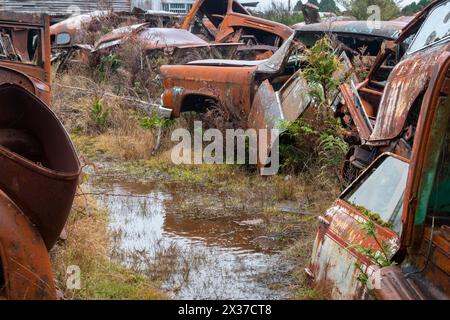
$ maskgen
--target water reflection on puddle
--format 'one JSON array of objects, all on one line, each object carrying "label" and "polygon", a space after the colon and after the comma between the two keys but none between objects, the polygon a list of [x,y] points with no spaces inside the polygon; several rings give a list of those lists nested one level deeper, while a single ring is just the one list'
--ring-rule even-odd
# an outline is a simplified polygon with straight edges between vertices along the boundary
[{"label": "water reflection on puddle", "polygon": [[110,184],[98,183],[94,185],[97,191],[107,194],[98,198],[110,211],[110,220],[109,227],[114,236],[114,244],[113,257],[129,267],[137,268],[149,273],[151,278],[162,280],[162,286],[171,293],[174,298],[183,299],[278,299],[287,297],[286,292],[273,286],[287,280],[291,266],[286,263],[281,264],[280,254],[262,247],[257,239],[265,238],[256,227],[239,225],[235,222],[251,219],[251,217],[239,214],[230,218],[190,219],[177,215],[177,201],[171,196],[171,192],[183,192],[183,190],[162,191],[143,184],[124,182]]}]

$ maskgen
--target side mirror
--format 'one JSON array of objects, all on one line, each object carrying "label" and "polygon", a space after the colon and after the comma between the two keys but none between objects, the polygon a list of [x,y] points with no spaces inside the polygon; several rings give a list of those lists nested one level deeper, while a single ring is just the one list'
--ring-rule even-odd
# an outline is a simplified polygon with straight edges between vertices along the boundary
[{"label": "side mirror", "polygon": [[71,39],[71,38],[70,34],[63,32],[65,33],[61,33],[57,34],[56,39],[56,45],[62,46],[60,45],[66,45],[70,43]]}]

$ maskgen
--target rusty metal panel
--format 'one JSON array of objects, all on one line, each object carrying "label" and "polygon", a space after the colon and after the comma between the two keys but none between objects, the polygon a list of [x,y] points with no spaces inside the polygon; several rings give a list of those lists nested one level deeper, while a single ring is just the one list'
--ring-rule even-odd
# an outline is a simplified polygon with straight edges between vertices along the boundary
[{"label": "rusty metal panel", "polygon": [[382,300],[424,300],[426,297],[417,286],[412,279],[405,277],[405,275],[398,266],[390,266],[379,269],[371,275],[371,282],[375,284],[374,292],[377,299]]},{"label": "rusty metal panel", "polygon": [[426,91],[434,64],[444,52],[450,50],[450,42],[430,49],[419,52],[414,55],[403,60],[396,65],[389,78],[380,103],[380,108],[377,115],[377,120],[373,131],[369,139],[370,142],[386,141],[398,137],[403,130],[408,114],[416,99]]},{"label": "rusty metal panel", "polygon": [[341,33],[354,34],[362,37],[363,35],[380,37],[392,40],[396,39],[399,33],[408,23],[407,19],[403,19],[405,20],[381,21],[379,28],[375,28],[365,21],[329,21],[304,25],[300,25],[294,28],[298,32],[304,32]]},{"label": "rusty metal panel", "polygon": [[251,110],[248,116],[248,127],[256,129],[266,129],[274,127],[274,122],[283,118],[282,110],[277,95],[269,81],[265,80],[259,87],[254,99]]},{"label": "rusty metal panel", "polygon": [[0,300],[3,295],[8,299],[19,300],[56,299],[56,293],[52,270],[49,257],[47,251],[40,235],[29,220],[10,198],[0,189],[0,263],[3,272],[5,289],[0,287]]},{"label": "rusty metal panel", "polygon": [[[0,147],[0,166],[2,170],[0,177],[0,187],[23,211],[35,225],[49,249],[54,245],[65,223],[71,207],[78,181],[80,166],[76,153],[68,135],[55,115],[46,105],[27,90],[13,85],[1,85],[0,92],[2,107],[0,114],[0,127],[4,135]],[[22,144],[24,136],[29,144]],[[33,148],[23,147],[32,144]]]},{"label": "rusty metal panel", "polygon": [[[319,227],[313,249],[310,267],[309,269],[317,285],[325,290],[335,299],[363,299],[368,297],[368,293],[366,287],[357,279],[361,272],[356,266],[357,262],[365,272],[370,276],[376,269],[373,262],[367,257],[357,250],[356,245],[360,245],[366,248],[371,248],[374,250],[379,250],[378,245],[374,239],[365,237],[365,231],[361,229],[361,224],[367,221],[367,217],[362,214],[343,200],[337,200],[332,207],[327,210],[324,215],[319,217]],[[376,225],[379,241],[387,241],[398,248],[398,236],[387,228]]]},{"label": "rusty metal panel", "polygon": [[309,89],[308,85],[306,81],[301,75],[301,70],[299,70],[285,83],[281,89],[278,94],[282,109],[283,115],[283,119],[290,122],[294,121],[304,113],[305,109],[311,104],[311,98],[309,94]]},{"label": "rusty metal panel", "polygon": [[[23,87],[28,88],[30,92],[35,94],[47,104],[51,104],[51,73],[49,17],[45,15],[0,11],[0,25],[4,31],[1,34],[3,43],[0,47],[3,47],[5,42],[5,35],[9,40],[9,45],[6,47],[11,47],[8,54],[3,53],[3,57],[0,61],[0,68],[3,77],[0,82],[5,82],[16,83],[22,87],[21,81],[24,81]],[[35,32],[39,33],[39,46],[43,49],[35,52],[34,57],[30,57],[27,48],[28,37],[31,32]],[[22,57],[17,57],[16,53],[20,53]]]}]

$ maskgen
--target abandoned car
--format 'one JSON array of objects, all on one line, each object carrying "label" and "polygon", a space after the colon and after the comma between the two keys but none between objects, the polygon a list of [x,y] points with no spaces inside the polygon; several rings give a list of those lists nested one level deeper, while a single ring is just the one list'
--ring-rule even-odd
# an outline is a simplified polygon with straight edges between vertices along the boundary
[{"label": "abandoned car", "polygon": [[208,41],[220,43],[228,42],[245,44],[244,49],[262,53],[267,52],[274,52],[292,35],[293,30],[289,27],[279,23],[265,19],[252,16],[238,1],[232,0],[197,0],[183,22],[182,28],[203,37]]},{"label": "abandoned car", "polygon": [[96,43],[89,53],[91,65],[97,65],[100,57],[110,54],[117,49],[127,45],[138,47],[148,57],[155,57],[162,56],[167,57],[170,63],[183,63],[198,59],[206,58],[223,57],[232,58],[239,44],[211,44],[191,33],[183,29],[167,28],[152,28],[146,23],[118,28],[100,38]]},{"label": "abandoned car", "polygon": [[[449,299],[449,278],[450,201],[449,176],[450,64],[449,44],[450,34],[450,0],[434,2],[423,10],[403,31],[395,43],[388,44],[378,57],[367,79],[359,84],[342,84],[337,110],[349,130],[348,137],[354,144],[353,155],[349,160],[361,173],[319,220],[319,224],[310,265],[306,270],[318,288],[335,299],[358,299],[374,297],[381,299]],[[411,42],[402,60],[394,68],[385,61],[397,53],[396,47],[409,38]],[[391,69],[387,80],[385,71]],[[381,73],[376,73],[381,68],[386,69]]]},{"label": "abandoned car", "polygon": [[388,152],[382,154],[354,181],[319,219],[319,227],[313,249],[311,264],[306,270],[323,294],[335,299],[364,299],[369,298],[401,300],[449,299],[450,233],[450,175],[449,167],[450,135],[450,55],[448,50],[436,63],[430,76],[429,88],[424,96],[410,159]]},{"label": "abandoned car", "polygon": [[[161,66],[161,74],[165,90],[162,99],[162,113],[176,117],[180,116],[181,112],[189,111],[204,112],[212,106],[222,106],[226,108],[237,118],[242,119],[245,125],[250,128],[259,129],[263,128],[272,129],[280,122],[291,122],[297,119],[305,110],[311,101],[308,91],[308,85],[301,75],[302,59],[302,51],[305,46],[310,47],[319,39],[324,36],[326,26],[312,30],[299,28],[280,48],[273,56],[268,59],[259,61],[241,61],[213,59],[193,61],[185,65]],[[389,24],[373,35],[346,32],[342,33],[338,30],[331,34],[341,45],[341,51],[346,53],[347,61],[355,56],[359,46],[371,47],[367,55],[372,54],[374,59],[386,38],[392,40],[405,24],[400,23],[393,25]],[[351,63],[346,65],[348,70],[352,68]]]},{"label": "abandoned car", "polygon": [[[450,5],[449,1],[436,1],[421,12],[404,29],[397,39],[386,44],[378,56],[364,81],[357,83],[346,83],[341,85],[339,97],[335,101],[334,106],[337,116],[346,130],[345,139],[351,146],[344,168],[344,177],[349,181],[353,180],[360,171],[366,167],[382,152],[390,151],[406,158],[410,157],[416,128],[423,98],[427,90],[431,75],[439,58],[447,53],[450,47],[450,21],[449,17]],[[399,63],[395,62],[401,59]]]},{"label": "abandoned car", "polygon": [[[70,61],[93,65],[99,63],[99,58],[111,52],[111,50],[131,41],[136,40],[142,44],[145,51],[159,54],[164,50],[171,63],[184,63],[189,61],[210,58],[239,59],[262,59],[272,55],[293,32],[291,28],[275,22],[251,16],[249,12],[236,1],[228,0],[216,1],[206,0],[198,0],[182,23],[175,22],[165,19],[162,27],[155,25],[155,17],[165,16],[156,12],[134,9],[133,15],[121,13],[98,11],[69,18],[56,24],[51,27],[53,56],[54,63],[59,63],[57,71],[64,69]],[[94,44],[90,42],[89,33],[95,32],[105,28],[105,24],[114,28],[111,32],[103,36]],[[199,21],[203,27],[199,29]],[[205,30],[209,30],[206,37]]]},{"label": "abandoned car", "polygon": [[50,76],[50,46],[49,17],[44,15],[24,14],[4,11],[0,13],[0,94],[2,105],[0,114],[0,299],[56,299],[55,282],[48,252],[55,244],[65,224],[73,202],[80,172],[80,163],[70,139],[64,128],[50,108],[51,97]]},{"label": "abandoned car", "polygon": [[[395,20],[389,21],[378,21],[379,25],[372,25],[366,21],[353,20],[351,21],[333,21],[294,26],[295,30],[301,31],[302,35],[302,41],[306,46],[310,47],[319,39],[329,34],[336,41],[340,44],[350,58],[357,55],[362,55],[375,58],[378,54],[384,41],[394,41],[399,35],[401,31],[413,17],[409,17],[400,21]],[[405,50],[407,46],[405,43],[401,49]],[[397,54],[401,55],[402,51]]]}]

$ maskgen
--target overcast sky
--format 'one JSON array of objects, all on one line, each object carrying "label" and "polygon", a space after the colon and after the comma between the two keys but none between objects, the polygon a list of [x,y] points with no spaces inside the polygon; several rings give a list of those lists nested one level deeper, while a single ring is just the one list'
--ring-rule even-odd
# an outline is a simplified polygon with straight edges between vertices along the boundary
[{"label": "overcast sky", "polygon": [[[259,1],[259,5],[257,9],[262,10],[266,8],[274,1],[278,3],[281,2],[285,4],[287,7],[288,1],[289,0],[240,0],[240,2],[248,2]],[[410,3],[416,1],[414,0],[400,0],[398,1],[397,1],[401,7],[402,7]],[[291,6],[294,6],[297,2],[299,0],[291,0]],[[338,5],[339,7],[338,0],[335,0],[335,1]],[[320,0],[317,1],[320,3]],[[304,0],[305,2],[307,1],[305,0]]]}]

